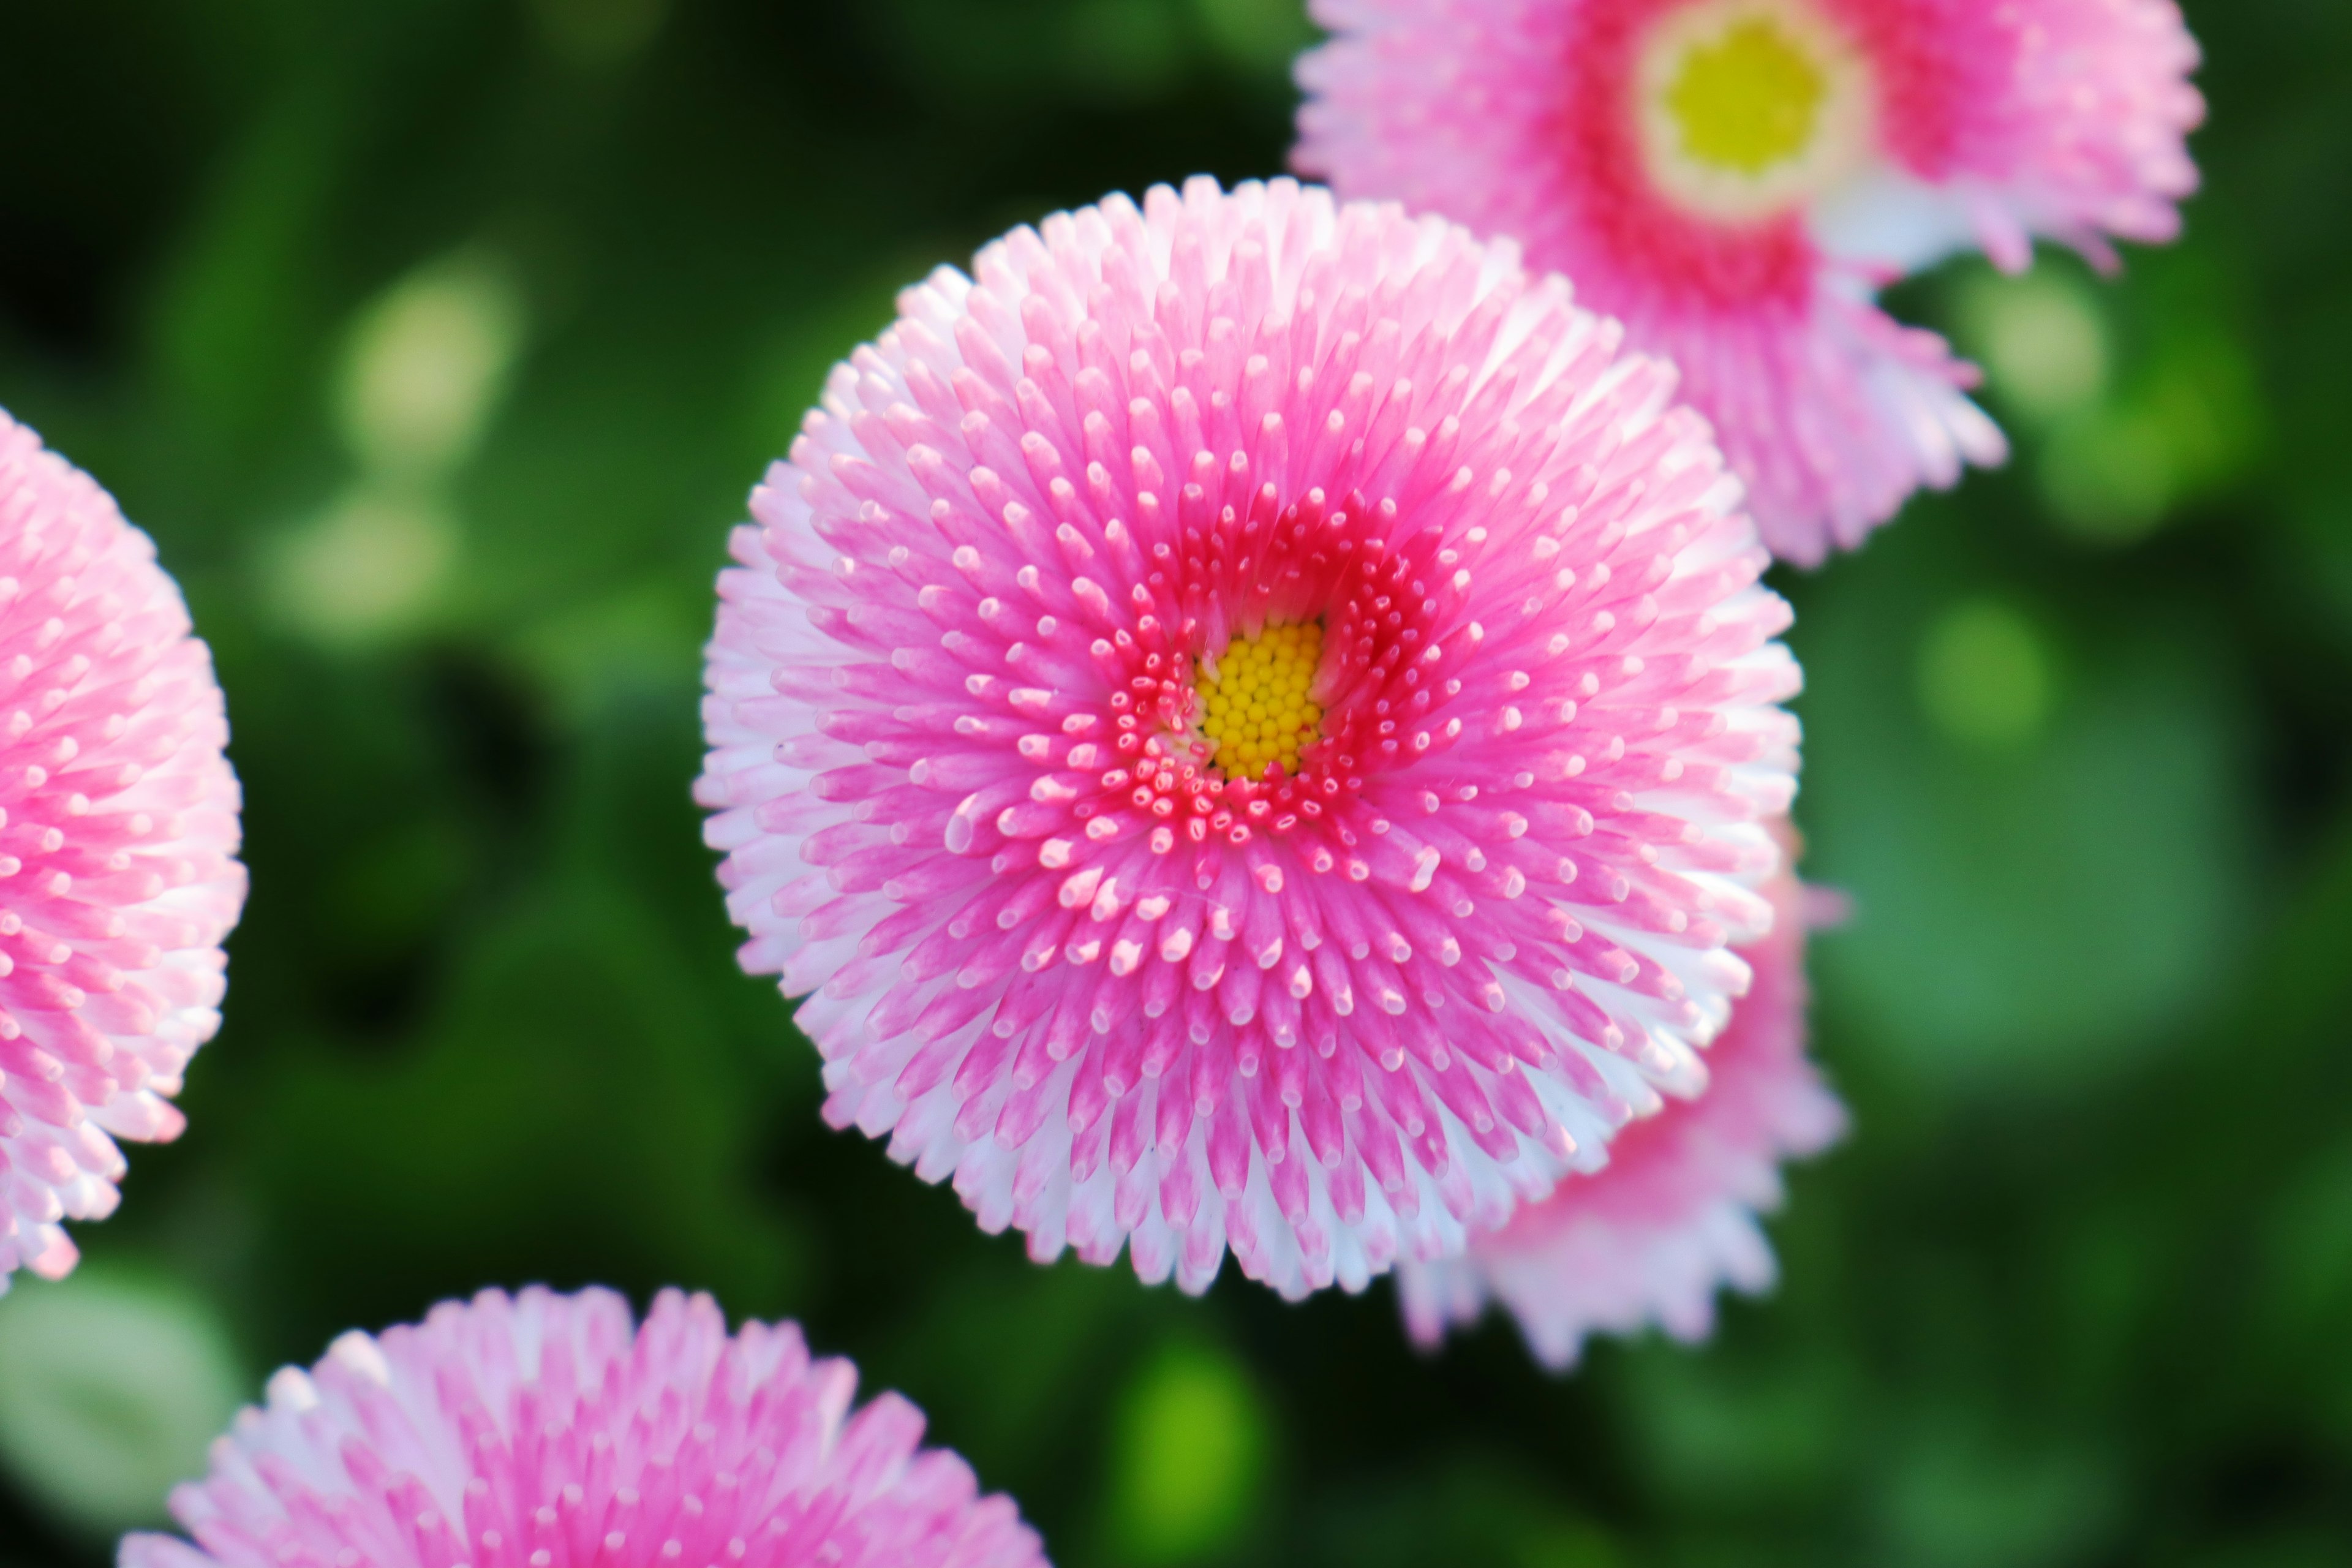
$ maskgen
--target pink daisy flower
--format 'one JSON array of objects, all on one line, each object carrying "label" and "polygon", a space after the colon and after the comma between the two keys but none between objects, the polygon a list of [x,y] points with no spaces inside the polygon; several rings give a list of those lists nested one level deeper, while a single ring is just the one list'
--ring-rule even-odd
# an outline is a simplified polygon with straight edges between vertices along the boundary
[{"label": "pink daisy flower", "polygon": [[225,983],[222,942],[239,914],[247,880],[237,859],[239,788],[222,751],[227,736],[222,696],[177,588],[156,563],[152,543],[90,479],[43,447],[35,434],[0,412],[0,1291],[19,1265],[58,1279],[79,1258],[59,1221],[102,1218],[114,1209],[125,1162],[113,1140],[169,1141],[184,1123],[171,1102],[190,1057],[216,1030]]},{"label": "pink daisy flower", "polygon": [[857,1373],[846,1360],[813,1361],[795,1325],[748,1323],[733,1337],[711,1299],[665,1291],[639,1328],[622,1297],[598,1289],[566,1297],[538,1288],[437,1305],[420,1325],[341,1336],[310,1372],[285,1367],[214,1448],[210,1476],[174,1489],[172,1511],[194,1541],[138,1533],[123,1541],[120,1568],[1044,1568],[1039,1544],[1008,1499],[979,1496],[971,1468],[952,1452],[918,1449],[924,1419],[913,1405],[887,1393],[850,1414]]},{"label": "pink daisy flower", "polygon": [[736,535],[709,661],[704,801],[750,971],[777,973],[824,1059],[830,1121],[865,1129],[929,1181],[950,1178],[987,1230],[1019,1226],[1040,1260],[1063,1249],[1204,1289],[1225,1251],[1285,1293],[1364,1282],[1400,1255],[1439,1257],[1545,1192],[1664,1084],[1685,1089],[1748,971],[1726,945],[1760,933],[1770,910],[1752,889],[1778,860],[1764,826],[1792,795],[1795,723],[1775,705],[1798,687],[1762,551],[1697,417],[1671,403],[1672,371],[1615,352],[1619,331],[1458,228],[1280,181],[1224,193],[1205,179],[1024,227],[902,296],[898,322],[840,368]]},{"label": "pink daisy flower", "polygon": [[1759,1294],[1774,1281],[1775,1259],[1756,1218],[1780,1202],[1780,1163],[1817,1152],[1843,1135],[1846,1113],[1807,1058],[1802,898],[1793,877],[1783,877],[1771,889],[1778,916],[1769,937],[1742,950],[1756,973],[1754,984],[1707,1055],[1712,1084],[1696,1101],[1674,1103],[1616,1134],[1604,1169],[1563,1182],[1548,1201],[1523,1208],[1499,1231],[1477,1237],[1461,1258],[1399,1266],[1399,1295],[1414,1339],[1433,1345],[1450,1324],[1474,1322],[1492,1298],[1512,1311],[1537,1356],[1557,1369],[1572,1365],[1588,1333],[1631,1333],[1654,1321],[1685,1342],[1704,1339],[1712,1330],[1715,1294],[1721,1285]]},{"label": "pink daisy flower", "polygon": [[2028,265],[2032,236],[2049,236],[2112,265],[2109,237],[2168,241],[2197,176],[2183,142],[2203,109],[2187,79],[2199,56],[2171,0],[1315,0],[1312,11],[1335,37],[1301,59],[1300,169],[1328,178],[1342,195],[1393,198],[1523,242],[1531,264],[1568,273],[1589,306],[1624,319],[1633,345],[1677,363],[1691,403],[1711,419],[1769,546],[1801,564],[1856,543],[1920,485],[1950,485],[1965,462],[2000,461],[2001,437],[1963,393],[1975,377],[1936,334],[1898,325],[1872,302],[1878,285],[1972,239],[2010,269]]}]

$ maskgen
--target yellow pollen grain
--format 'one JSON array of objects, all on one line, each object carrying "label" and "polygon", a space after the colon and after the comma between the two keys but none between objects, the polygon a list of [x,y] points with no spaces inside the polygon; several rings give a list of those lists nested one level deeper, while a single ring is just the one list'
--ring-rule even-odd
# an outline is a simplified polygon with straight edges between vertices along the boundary
[{"label": "yellow pollen grain", "polygon": [[1229,778],[1261,778],[1270,762],[1290,775],[1299,772],[1301,750],[1317,737],[1323,710],[1308,695],[1322,652],[1323,629],[1319,622],[1265,626],[1256,638],[1234,637],[1220,656],[1214,679],[1202,679],[1196,687],[1201,701],[1200,731],[1213,742],[1215,765]]},{"label": "yellow pollen grain", "polygon": [[1664,96],[1664,106],[1680,127],[1685,153],[1697,162],[1752,177],[1804,152],[1813,138],[1830,85],[1820,61],[1769,16],[1755,16],[1738,19],[1714,39],[1689,47]]}]

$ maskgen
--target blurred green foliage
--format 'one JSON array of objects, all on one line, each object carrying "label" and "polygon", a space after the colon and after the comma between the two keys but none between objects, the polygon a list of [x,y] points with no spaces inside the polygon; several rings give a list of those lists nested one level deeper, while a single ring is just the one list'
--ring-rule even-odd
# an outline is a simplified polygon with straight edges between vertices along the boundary
[{"label": "blurred green foliage", "polygon": [[0,1315],[0,1451],[9,1470],[58,1518],[93,1534],[160,1516],[167,1489],[186,1478],[188,1455],[203,1452],[249,1395],[228,1336],[210,1304],[177,1280],[99,1263],[81,1269],[68,1288],[18,1292]]},{"label": "blurred green foliage", "polygon": [[[228,689],[255,878],[222,1035],[192,1072],[180,1144],[136,1151],[121,1215],[81,1232],[87,1273],[0,1302],[0,1389],[64,1364],[26,1351],[57,1312],[131,1314],[178,1378],[54,1394],[86,1414],[118,1399],[126,1467],[200,1458],[220,1354],[251,1397],[267,1369],[489,1282],[708,1287],[736,1314],[788,1315],[920,1403],[991,1486],[1013,1490],[1061,1562],[1627,1568],[1639,1563],[2312,1565],[2352,1560],[2352,391],[2350,11],[2335,0],[2191,0],[2213,111],[2188,241],[2103,280],[2058,256],[2021,281],[1958,262],[1895,299],[1981,360],[2018,454],[1823,571],[1783,584],[1799,604],[1811,874],[1853,894],[1855,920],[1818,944],[1820,1050],[1858,1113],[1850,1144],[1794,1177],[1777,1297],[1731,1307],[1711,1349],[1603,1345],[1572,1379],[1543,1375],[1498,1322],[1430,1357],[1406,1348],[1387,1287],[1292,1308],[1230,1276],[1201,1303],[1071,1263],[1041,1270],[864,1141],[821,1126],[814,1061],[769,987],[740,977],[686,786],[698,765],[698,657],[726,531],[835,359],[885,321],[895,287],[1049,208],[1203,170],[1232,179],[1276,171],[1288,142],[1287,57],[1307,35],[1292,0],[91,0],[8,10],[0,123],[0,400],[114,489],[184,581]],[[71,1486],[1,1429],[0,1563],[93,1566],[161,1495]]]}]

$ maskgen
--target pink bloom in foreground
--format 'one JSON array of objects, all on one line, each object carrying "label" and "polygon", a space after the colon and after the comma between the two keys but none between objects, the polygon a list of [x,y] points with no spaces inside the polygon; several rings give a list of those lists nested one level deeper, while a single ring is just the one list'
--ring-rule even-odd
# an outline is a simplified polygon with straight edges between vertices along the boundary
[{"label": "pink bloom in foreground", "polygon": [[1742,951],[1754,969],[1754,984],[1707,1055],[1711,1087],[1695,1102],[1675,1101],[1615,1135],[1603,1170],[1567,1180],[1544,1203],[1524,1208],[1501,1230],[1475,1238],[1463,1258],[1399,1267],[1399,1292],[1413,1336],[1433,1344],[1450,1324],[1474,1322],[1492,1298],[1514,1314],[1536,1355],[1556,1369],[1572,1365],[1588,1333],[1631,1333],[1654,1321],[1679,1339],[1695,1342],[1711,1332],[1716,1292],[1726,1284],[1752,1294],[1769,1288],[1776,1265],[1756,1216],[1779,1205],[1780,1162],[1819,1152],[1845,1129],[1844,1110],[1807,1058],[1802,900],[1792,877],[1773,887],[1777,915],[1770,935]]},{"label": "pink bloom in foreground", "polygon": [[97,484],[0,412],[0,1291],[19,1265],[58,1279],[79,1258],[59,1221],[102,1218],[114,1209],[126,1164],[114,1140],[168,1141],[184,1123],[171,1102],[191,1056],[216,1030],[225,983],[222,942],[240,911],[247,881],[237,859],[239,789],[222,752],[227,735],[221,694],[176,586],[156,563],[153,546]]},{"label": "pink bloom in foreground", "polygon": [[841,368],[736,535],[709,661],[704,800],[750,971],[778,973],[825,1060],[829,1120],[881,1136],[927,1180],[951,1179],[988,1231],[1017,1225],[1041,1260],[1063,1249],[1204,1289],[1225,1253],[1286,1294],[1365,1281],[1403,1255],[1440,1257],[1542,1194],[1664,1084],[1687,1089],[1747,969],[1727,949],[1769,921],[1755,886],[1778,861],[1764,826],[1793,793],[1795,665],[1776,641],[1789,612],[1757,579],[1767,560],[1697,417],[1671,403],[1672,371],[1615,352],[1618,331],[1458,228],[1282,182],[1223,192],[1203,179],[1024,227],[902,296],[899,321]]},{"label": "pink bloom in foreground", "polygon": [[1857,542],[1920,485],[1950,485],[1965,462],[1999,461],[2000,436],[1962,393],[1974,377],[1936,334],[1898,325],[1872,302],[1881,283],[1973,240],[2011,270],[2027,266],[2035,235],[2071,244],[2110,266],[2109,238],[2168,241],[2197,174],[2183,145],[2203,106],[2186,79],[2199,57],[2171,0],[1315,0],[1314,14],[1336,37],[1298,66],[1307,92],[1296,163],[1349,195],[1395,199],[1524,243],[1530,264],[1570,275],[1588,307],[1624,319],[1633,347],[1670,357],[1684,370],[1685,396],[1712,421],[1769,545],[1806,565]]},{"label": "pink bloom in foreground", "polygon": [[711,1299],[665,1291],[639,1328],[622,1297],[599,1289],[567,1296],[536,1289],[437,1305],[420,1325],[342,1336],[310,1372],[284,1368],[213,1449],[210,1476],[175,1489],[172,1511],[194,1540],[135,1534],[123,1542],[120,1568],[1044,1568],[1038,1543],[1007,1499],[979,1496],[971,1469],[954,1453],[918,1448],[924,1419],[908,1402],[887,1393],[851,1415],[856,1371],[845,1360],[813,1361],[795,1325],[748,1323],[733,1337]]}]

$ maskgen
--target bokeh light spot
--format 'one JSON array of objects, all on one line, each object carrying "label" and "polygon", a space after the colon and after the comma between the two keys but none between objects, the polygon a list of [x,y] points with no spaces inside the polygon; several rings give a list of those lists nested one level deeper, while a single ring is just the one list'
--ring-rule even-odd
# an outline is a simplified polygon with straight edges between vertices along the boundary
[{"label": "bokeh light spot", "polygon": [[2162,521],[2179,489],[2173,445],[2164,421],[2140,409],[2111,409],[2066,424],[2054,435],[2039,468],[2042,487],[2053,516],[2064,530],[2081,538],[2116,544],[2132,542],[2148,534]]},{"label": "bokeh light spot", "polygon": [[424,266],[395,283],[359,313],[347,342],[337,405],[341,432],[353,454],[373,469],[430,478],[444,474],[470,456],[503,395],[526,329],[521,292],[508,268],[491,256],[469,251]]},{"label": "bokeh light spot", "polygon": [[280,623],[325,645],[357,645],[410,627],[425,616],[449,577],[459,547],[457,525],[445,508],[427,499],[361,487],[277,545],[267,574],[269,602]]},{"label": "bokeh light spot", "polygon": [[1223,1352],[1191,1347],[1166,1351],[1126,1392],[1117,1411],[1111,1477],[1116,1559],[1139,1563],[1172,1563],[1199,1560],[1234,1539],[1247,1522],[1260,1494],[1271,1437],[1262,1401],[1242,1365]]},{"label": "bokeh light spot", "polygon": [[1931,724],[1948,739],[1987,751],[2012,749],[2035,740],[2046,727],[2053,698],[2052,660],[2042,636],[2020,611],[2003,602],[1986,599],[1965,602],[1948,610],[1930,627],[1921,647],[1918,668],[1918,700]]},{"label": "bokeh light spot", "polygon": [[2086,282],[2058,268],[2046,268],[2022,278],[2008,278],[1989,272],[1975,279],[1959,301],[1964,337],[1986,367],[1994,391],[2019,413],[2035,420],[2051,420],[2096,402],[2106,390],[2111,366],[2107,328]]},{"label": "bokeh light spot", "polygon": [[62,1283],[23,1282],[0,1303],[0,1458],[29,1495],[39,1500],[70,1528],[101,1536],[163,1521],[165,1494],[173,1484],[203,1472],[207,1447],[243,1399],[247,1381],[215,1314],[183,1288],[87,1268]]},{"label": "bokeh light spot", "polygon": [[2263,390],[2242,346],[2223,331],[2167,324],[2170,335],[2120,394],[2072,415],[2060,424],[2042,454],[2039,477],[2055,521],[2076,537],[2105,544],[2135,543],[2189,503],[2213,496],[2237,481],[2269,438]]}]

